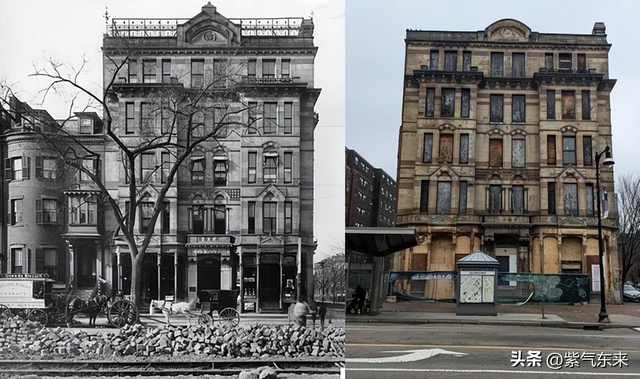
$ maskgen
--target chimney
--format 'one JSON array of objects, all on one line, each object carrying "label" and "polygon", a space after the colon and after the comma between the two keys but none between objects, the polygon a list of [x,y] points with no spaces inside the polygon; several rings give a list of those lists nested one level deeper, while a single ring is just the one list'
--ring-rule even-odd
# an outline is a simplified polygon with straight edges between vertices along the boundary
[{"label": "chimney", "polygon": [[592,35],[606,35],[606,28],[604,22],[596,22],[594,25],[592,32]]}]

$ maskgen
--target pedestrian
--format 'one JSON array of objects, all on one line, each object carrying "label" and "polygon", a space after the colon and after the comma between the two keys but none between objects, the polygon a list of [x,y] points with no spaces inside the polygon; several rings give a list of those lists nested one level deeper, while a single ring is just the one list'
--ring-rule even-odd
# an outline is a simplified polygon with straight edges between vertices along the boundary
[{"label": "pedestrian", "polygon": [[299,299],[294,308],[293,313],[293,320],[297,326],[302,326],[306,327],[306,318],[307,314],[311,313],[311,310],[307,302],[303,299]]},{"label": "pedestrian", "polygon": [[325,318],[327,311],[327,309],[324,303],[321,303],[318,311],[320,318],[321,327],[324,327]]}]

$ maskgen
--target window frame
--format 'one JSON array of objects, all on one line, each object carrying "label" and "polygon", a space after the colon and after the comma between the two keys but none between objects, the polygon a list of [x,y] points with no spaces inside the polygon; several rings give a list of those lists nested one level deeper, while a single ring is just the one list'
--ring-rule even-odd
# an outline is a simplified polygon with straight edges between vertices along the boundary
[{"label": "window frame", "polygon": [[[432,163],[433,159],[433,133],[424,133],[423,138],[423,163]],[[427,140],[430,140],[430,144],[427,144]],[[427,146],[429,147],[427,150]]]},{"label": "window frame", "polygon": [[263,183],[273,183],[277,182],[278,172],[278,157],[274,156],[268,156],[264,157],[263,168]]},{"label": "window frame", "polygon": [[284,119],[283,121],[284,125],[284,134],[292,134],[293,124],[293,102],[285,102],[284,105],[283,115]]},{"label": "window frame", "polygon": [[157,59],[142,59],[143,71],[143,83],[157,83]]},{"label": "window frame", "polygon": [[582,137],[583,151],[583,165],[586,166],[592,166],[593,164],[593,140],[591,135],[583,135]]},{"label": "window frame", "polygon": [[[436,214],[446,214],[451,213],[452,191],[452,181],[437,181],[436,208]],[[446,194],[445,187],[449,186],[448,187],[448,204],[441,202],[441,198],[446,200],[446,196],[442,196]]]},{"label": "window frame", "polygon": [[430,87],[426,88],[426,98],[425,113],[425,117],[435,117],[435,88],[433,87]]},{"label": "window frame", "polygon": [[582,90],[581,93],[581,112],[582,120],[591,120],[591,109],[590,90]]},{"label": "window frame", "polygon": [[135,103],[133,102],[125,102],[125,134],[134,134],[135,132]]},{"label": "window frame", "polygon": [[293,203],[291,202],[285,202],[284,217],[284,226],[285,228],[284,233],[287,234],[292,234],[293,232]]},{"label": "window frame", "polygon": [[277,121],[278,106],[278,102],[263,102],[263,134],[277,134],[278,119]]},{"label": "window frame", "polygon": [[556,120],[556,91],[554,90],[547,90],[546,93],[546,102],[547,110],[546,112],[547,116],[547,120]]},{"label": "window frame", "polygon": [[200,89],[204,87],[205,61],[204,59],[191,59],[190,66],[191,72],[190,70],[190,75],[191,79],[190,82],[191,88],[196,89]]},{"label": "window frame", "polygon": [[[504,123],[504,94],[490,94],[490,123]],[[498,113],[496,108],[496,114],[493,109],[499,106],[500,110]]]},{"label": "window frame", "polygon": [[[512,123],[526,123],[526,95],[512,95]],[[521,107],[521,116],[516,119],[516,103],[518,103],[518,107]]]},{"label": "window frame", "polygon": [[162,59],[161,63],[162,67],[161,66],[162,83],[166,84],[171,83],[171,69],[172,63],[171,59]]},{"label": "window frame", "polygon": [[490,52],[490,68],[489,77],[504,77],[504,52]]},{"label": "window frame", "polygon": [[[455,117],[455,95],[456,91],[455,88],[441,88],[441,110],[440,117],[447,117],[451,118]],[[450,107],[450,111],[446,112],[445,111],[446,104],[448,95],[450,95],[451,103]]]},{"label": "window frame", "polygon": [[276,76],[276,60],[274,59],[263,59],[262,62],[262,78],[270,79],[274,79]]},{"label": "window frame", "polygon": [[[523,138],[514,138],[516,139],[512,139],[512,167],[517,168],[525,168],[526,166],[526,140]],[[521,157],[517,157],[516,154],[516,150],[515,145],[521,143],[522,143],[522,155]],[[516,164],[516,158],[522,158],[520,159],[522,163],[517,165]]]},{"label": "window frame", "polygon": [[277,234],[277,202],[271,201],[264,201],[263,204],[263,221],[262,230],[263,234],[273,235]]},{"label": "window frame", "polygon": [[257,152],[248,152],[248,183],[252,184],[257,182]]},{"label": "window frame", "polygon": [[284,152],[284,183],[292,183],[293,175],[293,152]]},{"label": "window frame", "polygon": [[[575,165],[577,164],[576,147],[576,136],[562,136],[563,158],[563,166],[566,166],[570,164]],[[572,149],[565,143],[569,141],[573,141],[573,147]],[[567,159],[568,155],[566,154],[572,154],[572,159]]]},{"label": "window frame", "polygon": [[[525,53],[517,52],[513,52],[512,55],[512,64],[511,77],[518,78],[525,78],[526,76],[526,55]],[[518,57],[518,59],[522,59],[522,70],[520,73],[516,66],[516,57]]]}]

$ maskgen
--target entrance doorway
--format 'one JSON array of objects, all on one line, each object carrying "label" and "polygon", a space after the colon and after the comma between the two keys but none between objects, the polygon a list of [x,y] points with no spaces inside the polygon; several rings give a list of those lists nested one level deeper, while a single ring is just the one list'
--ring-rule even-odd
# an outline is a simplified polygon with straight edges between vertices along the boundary
[{"label": "entrance doorway", "polygon": [[280,258],[279,254],[260,254],[259,277],[259,307],[264,311],[280,310],[280,286],[281,282],[280,271]]},{"label": "entrance doorway", "polygon": [[174,295],[174,298],[177,299],[174,292],[175,276],[174,259],[173,255],[162,255],[160,277],[161,280],[160,285],[161,294],[160,292],[160,299],[164,299],[168,295]]},{"label": "entrance doorway", "polygon": [[158,294],[157,260],[157,254],[147,254],[143,259],[143,265],[141,273],[142,288],[141,305],[149,305],[151,300],[159,299]]},{"label": "entrance doorway", "polygon": [[220,258],[211,256],[213,257],[202,258],[198,261],[197,280],[197,287],[198,295],[202,301],[201,290],[220,290],[220,273],[221,269],[220,264]]}]

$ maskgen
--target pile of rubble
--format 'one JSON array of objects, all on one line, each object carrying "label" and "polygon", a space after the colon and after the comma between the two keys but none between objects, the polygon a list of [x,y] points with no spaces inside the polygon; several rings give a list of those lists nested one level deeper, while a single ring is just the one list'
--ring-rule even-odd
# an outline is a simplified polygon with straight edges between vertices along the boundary
[{"label": "pile of rubble", "polygon": [[38,324],[15,317],[3,324],[0,330],[0,357],[15,354],[19,356],[36,355],[41,357],[56,356],[67,356],[93,358],[104,356],[177,356],[204,355],[225,358],[263,358],[277,356],[288,358],[309,357],[331,358],[344,356],[345,333],[343,328],[332,328],[316,329],[285,325],[251,325],[231,327],[205,325],[175,326],[164,328],[151,327],[140,324],[125,327],[114,333],[91,334],[81,331],[62,328],[43,328]]}]

